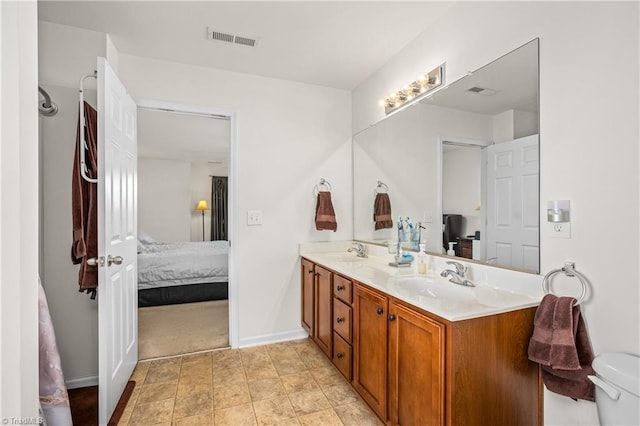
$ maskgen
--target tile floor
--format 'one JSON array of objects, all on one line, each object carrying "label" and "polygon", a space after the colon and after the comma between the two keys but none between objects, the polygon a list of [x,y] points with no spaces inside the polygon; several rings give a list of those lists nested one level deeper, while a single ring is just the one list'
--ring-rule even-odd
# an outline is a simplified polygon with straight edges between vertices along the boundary
[{"label": "tile floor", "polygon": [[118,425],[217,425],[323,425],[383,425],[338,371],[310,340],[302,340],[236,350],[222,350],[138,363],[132,377],[137,386]]}]

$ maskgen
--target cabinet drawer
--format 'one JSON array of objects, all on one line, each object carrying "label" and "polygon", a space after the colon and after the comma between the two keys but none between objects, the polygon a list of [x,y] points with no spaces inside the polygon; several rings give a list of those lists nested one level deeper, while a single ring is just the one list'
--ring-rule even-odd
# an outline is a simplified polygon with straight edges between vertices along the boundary
[{"label": "cabinet drawer", "polygon": [[333,363],[349,382],[352,380],[352,366],[351,362],[352,358],[352,349],[351,345],[344,340],[336,333],[334,333],[334,350]]},{"label": "cabinet drawer", "polygon": [[351,281],[336,274],[334,274],[334,281],[333,279],[334,287],[334,296],[342,300],[348,304],[352,304],[352,283]]},{"label": "cabinet drawer", "polygon": [[333,323],[334,331],[336,332],[349,343],[353,342],[352,341],[351,327],[352,317],[352,308],[341,301],[337,299],[334,299],[333,308],[333,315],[334,319]]}]

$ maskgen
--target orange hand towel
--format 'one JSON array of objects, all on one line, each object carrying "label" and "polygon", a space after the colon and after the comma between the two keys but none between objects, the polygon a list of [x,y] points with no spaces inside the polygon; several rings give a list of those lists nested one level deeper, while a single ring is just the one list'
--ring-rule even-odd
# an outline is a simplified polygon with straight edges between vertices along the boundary
[{"label": "orange hand towel", "polygon": [[374,203],[374,212],[375,230],[384,229],[393,227],[391,208],[390,201],[389,197],[387,193],[377,193]]},{"label": "orange hand towel", "polygon": [[317,230],[332,230],[335,232],[337,229],[337,223],[334,210],[331,199],[331,193],[327,191],[319,191],[317,197],[316,212],[315,221]]}]

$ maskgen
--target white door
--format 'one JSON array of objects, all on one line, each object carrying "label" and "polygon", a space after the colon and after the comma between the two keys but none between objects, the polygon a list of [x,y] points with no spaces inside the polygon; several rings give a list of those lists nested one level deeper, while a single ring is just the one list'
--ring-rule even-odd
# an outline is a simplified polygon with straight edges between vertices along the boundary
[{"label": "white door", "polygon": [[486,260],[495,258],[498,265],[515,267],[539,272],[539,208],[538,204],[539,194],[539,163],[538,134],[507,142],[495,144],[486,148],[487,152],[487,229]]},{"label": "white door", "polygon": [[98,301],[99,339],[99,425],[107,424],[137,362],[137,181],[136,105],[105,59],[98,58],[98,185],[98,256],[105,261],[99,269]]}]

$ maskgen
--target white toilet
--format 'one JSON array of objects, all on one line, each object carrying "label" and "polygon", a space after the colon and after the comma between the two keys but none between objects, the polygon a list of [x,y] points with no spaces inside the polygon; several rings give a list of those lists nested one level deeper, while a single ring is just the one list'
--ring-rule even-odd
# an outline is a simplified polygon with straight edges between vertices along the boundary
[{"label": "white toilet", "polygon": [[615,352],[599,354],[591,364],[597,376],[587,376],[596,386],[596,404],[601,425],[605,426],[614,425],[618,426],[627,425],[640,425],[640,357],[636,355]]}]

